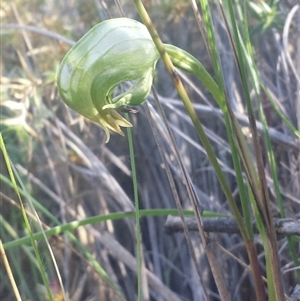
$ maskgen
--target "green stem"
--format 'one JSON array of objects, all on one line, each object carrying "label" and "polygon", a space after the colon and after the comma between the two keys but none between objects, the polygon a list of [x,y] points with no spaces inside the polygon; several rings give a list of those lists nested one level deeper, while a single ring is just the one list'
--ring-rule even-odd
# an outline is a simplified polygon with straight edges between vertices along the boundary
[{"label": "green stem", "polygon": [[[133,142],[131,130],[130,128],[127,128],[128,139],[131,164],[132,177],[133,185],[134,196],[135,208],[136,233],[136,245],[137,267],[137,273],[138,295],[138,301],[142,301],[142,241],[140,225],[140,216],[139,201],[138,192],[137,179],[134,152]],[[128,113],[126,113],[126,114],[126,118],[128,121],[129,117]]]}]

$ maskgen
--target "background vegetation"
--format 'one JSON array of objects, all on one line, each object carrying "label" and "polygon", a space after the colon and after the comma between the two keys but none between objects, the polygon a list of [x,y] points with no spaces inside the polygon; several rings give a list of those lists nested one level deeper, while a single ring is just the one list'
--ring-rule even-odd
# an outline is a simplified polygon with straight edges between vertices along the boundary
[{"label": "background vegetation", "polygon": [[[18,238],[28,236],[28,226],[24,220],[4,162],[0,164],[1,240],[22,300],[49,300],[49,288],[53,300],[137,300],[135,215],[106,215],[118,212],[130,212],[134,211],[132,175],[127,139],[116,135],[106,145],[104,130],[65,107],[58,95],[55,83],[57,67],[70,45],[55,34],[76,41],[94,25],[103,20],[123,15],[140,20],[132,1],[87,1],[15,0],[1,3],[1,34],[2,66],[1,89],[1,131],[17,180],[22,200],[34,233],[40,231],[38,216],[44,229],[51,229],[58,225],[93,217],[85,226],[60,230],[62,234],[49,236],[49,245],[40,235],[37,246],[41,259],[40,264],[29,241],[18,243]],[[142,249],[143,253],[142,284],[143,300],[206,300],[221,300],[198,233],[190,232],[192,245],[203,277],[200,284],[184,235],[165,231],[166,217],[161,209],[175,209],[174,188],[179,195],[182,208],[192,209],[175,150],[172,146],[153,96],[148,99],[152,121],[145,106],[140,107],[138,113],[130,115],[135,156],[140,207],[155,216],[141,217]],[[271,171],[273,163],[268,160],[269,148],[265,147],[258,103],[252,85],[250,94],[261,137],[262,152],[274,217],[300,218],[300,146],[298,132],[287,126],[287,119],[295,129],[300,129],[299,61],[300,13],[295,1],[248,1],[246,5],[251,41],[255,51],[254,55],[261,79],[267,90],[259,95],[269,130],[282,202],[278,204],[278,193],[274,187],[274,176]],[[173,131],[180,156],[187,170],[196,193],[205,211],[231,215],[230,208],[206,153],[167,73],[163,64],[159,62],[154,85],[170,126]],[[145,1],[145,5],[164,43],[173,44],[192,53],[213,74],[213,67],[189,0]],[[242,205],[223,116],[215,101],[196,78],[182,74],[183,81],[212,145],[240,210]],[[253,281],[248,266],[249,262],[245,246],[240,234],[210,233],[209,238],[232,300],[256,300]],[[254,160],[254,152],[243,89],[219,6],[212,0],[211,5],[214,28],[230,103],[240,123]],[[284,235],[277,238],[281,274],[285,294],[290,296],[299,279],[299,238],[293,237],[290,243]],[[5,269],[1,266],[0,295],[4,301],[15,300],[15,295]],[[261,270],[265,271],[264,249],[261,236],[254,235]],[[171,187],[165,171],[168,164],[176,187]],[[237,9],[244,6],[244,1],[235,1],[237,18],[243,13]],[[62,291],[55,268],[56,264],[63,283]],[[45,272],[48,284],[42,280],[41,269]],[[164,162],[156,141],[161,145],[165,160]],[[273,104],[269,101],[266,92],[272,96]]]}]

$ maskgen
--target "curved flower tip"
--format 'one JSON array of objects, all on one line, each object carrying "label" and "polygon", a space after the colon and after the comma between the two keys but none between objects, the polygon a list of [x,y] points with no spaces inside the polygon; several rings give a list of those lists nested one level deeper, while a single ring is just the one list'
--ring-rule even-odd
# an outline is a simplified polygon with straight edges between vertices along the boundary
[{"label": "curved flower tip", "polygon": [[124,134],[120,127],[132,127],[132,124],[128,121],[115,110],[113,109],[107,109],[100,112],[98,112],[97,119],[97,123],[99,123],[103,128],[106,134],[106,143],[108,143],[110,139],[110,130],[117,133],[122,136],[124,136]]}]

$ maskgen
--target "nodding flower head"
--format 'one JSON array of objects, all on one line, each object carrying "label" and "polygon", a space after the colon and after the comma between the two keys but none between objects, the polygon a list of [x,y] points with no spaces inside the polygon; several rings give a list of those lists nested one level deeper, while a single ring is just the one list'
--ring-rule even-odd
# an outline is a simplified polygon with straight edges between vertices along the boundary
[{"label": "nodding flower head", "polygon": [[[57,80],[58,90],[61,97],[68,106],[80,114],[93,121],[101,125],[105,129],[108,143],[110,136],[110,130],[122,135],[124,135],[120,127],[131,127],[130,123],[117,112],[118,109],[126,108],[128,106],[136,106],[142,104],[146,99],[150,91],[153,80],[153,74],[159,54],[145,26],[139,22],[128,18],[117,18],[102,22],[95,26],[82,37],[68,52],[65,56],[60,66]],[[114,91],[121,82],[132,81],[132,86],[126,91],[114,97]]]}]

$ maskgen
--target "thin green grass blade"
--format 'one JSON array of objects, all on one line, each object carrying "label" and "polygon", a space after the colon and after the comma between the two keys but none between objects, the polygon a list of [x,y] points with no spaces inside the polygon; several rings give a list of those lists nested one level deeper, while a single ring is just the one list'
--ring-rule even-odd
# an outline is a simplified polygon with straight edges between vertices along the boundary
[{"label": "thin green grass blade", "polygon": [[[236,143],[235,145],[231,144],[231,148],[233,152],[238,151],[244,166],[246,169],[246,173],[249,178],[255,193],[256,197],[260,197],[258,181],[258,177],[247,146],[239,125],[236,119],[228,101],[224,105],[223,110],[228,136],[234,133]],[[207,34],[210,47],[214,52],[212,59],[215,72],[216,72],[217,82],[226,96],[225,86],[222,80],[222,74],[219,73],[221,69],[215,39],[213,39],[213,28],[211,15],[207,1],[201,0],[200,1],[203,12],[205,21],[208,25],[208,32]],[[250,243],[247,247],[255,282],[257,300],[266,300],[266,296],[264,290],[264,286],[261,279],[261,273],[259,268],[257,256]],[[242,57],[238,51],[235,55],[240,72],[244,75],[245,73]],[[247,215],[247,228],[249,237],[253,237],[253,233],[251,233],[249,222],[250,214],[248,205],[244,204],[244,208]],[[243,80],[246,77],[242,76],[242,81],[246,95],[248,90],[247,86],[247,82]],[[236,29],[235,19],[231,17],[231,22],[234,29]],[[232,8],[232,3],[227,1],[227,7],[231,12]],[[239,42],[235,40],[231,40],[234,51],[236,49],[234,45]],[[224,20],[226,20],[224,9],[220,3],[220,7],[224,17]],[[231,39],[231,34],[227,24],[226,23],[229,36]],[[250,114],[250,123],[253,122],[253,115]],[[244,185],[239,185],[239,188],[244,189]],[[236,154],[233,154],[234,162],[236,159]],[[237,165],[235,165],[235,170],[239,172]],[[237,45],[237,49],[239,50],[239,45]],[[246,194],[244,190],[242,194]],[[236,36],[235,31],[233,36]],[[247,244],[247,239],[244,240]],[[241,176],[239,173],[237,177]],[[223,100],[226,100],[225,96]],[[228,109],[229,117],[227,111]]]},{"label": "thin green grass blade", "polygon": [[[36,232],[33,236],[34,240],[39,240],[43,239],[43,232],[47,236],[56,235],[62,233],[67,233],[68,237],[74,244],[83,254],[87,259],[91,265],[98,273],[108,284],[116,293],[121,299],[125,301],[125,298],[122,293],[99,263],[94,259],[93,255],[89,253],[86,249],[70,231],[69,233],[68,227],[62,232],[60,232],[59,228],[61,224],[62,225],[60,221],[54,216],[34,198],[26,193],[21,187],[17,187],[18,192],[21,196],[28,197],[38,211],[43,214],[47,217],[55,224],[59,226],[53,228],[49,230],[46,230],[42,232],[38,232],[38,236],[36,236]],[[17,239],[13,241],[8,243],[10,245],[11,242],[11,247],[20,246],[26,244],[30,244],[31,240],[30,236],[26,236],[26,239],[23,238]],[[6,178],[4,175],[0,174],[0,180],[4,183],[10,187],[13,187],[13,184],[10,179]],[[4,243],[5,250],[7,243]],[[83,225],[87,225],[90,223],[86,223]],[[77,224],[76,220],[74,223]],[[15,242],[20,242],[16,244]],[[72,230],[72,227],[69,229]]]},{"label": "thin green grass blade", "polygon": [[[34,300],[32,293],[32,288],[30,288],[27,282],[24,278],[24,275],[20,268],[20,264],[19,260],[11,260],[10,262],[16,272],[18,279],[20,279],[18,286],[22,287],[24,293],[30,300]],[[0,222],[1,236],[3,241],[8,241],[12,239],[15,240],[20,239],[20,238],[15,230],[8,221],[7,222],[0,213]],[[35,257],[32,253],[32,247],[27,245],[21,245],[21,251],[10,249],[11,253],[8,253],[8,257],[13,258],[19,258],[20,251],[21,252],[26,255],[29,261],[30,265],[34,267],[33,272],[39,269],[37,261]],[[37,279],[36,278],[35,272],[32,276],[33,279]],[[30,239],[29,236],[26,237]],[[30,241],[27,242],[30,244]]]},{"label": "thin green grass blade", "polygon": [[[96,224],[101,222],[125,219],[126,218],[135,218],[135,212],[117,212],[104,215],[100,215],[87,218],[82,220],[70,222],[66,224],[61,224],[44,231],[47,237],[61,234],[70,231],[74,230],[82,226]],[[140,217],[155,217],[171,215],[175,216],[179,216],[179,213],[177,209],[144,209],[140,211]],[[30,243],[30,239],[29,235],[24,237],[15,239],[13,241],[7,242],[3,244],[5,250],[17,247],[22,245],[26,245]],[[204,217],[230,217],[226,214],[222,214],[208,211],[204,211],[203,214]],[[195,216],[194,212],[191,210],[183,210],[184,216]],[[42,237],[42,232],[38,232],[33,234],[34,240],[40,240]]]},{"label": "thin green grass blade", "polygon": [[[254,144],[255,154],[257,163],[259,180],[258,193],[255,193],[255,200],[259,209],[260,214],[255,215],[258,219],[262,219],[264,227],[260,229],[260,231],[263,241],[266,259],[268,280],[268,287],[269,295],[277,299],[273,300],[284,300],[284,297],[282,284],[279,264],[279,260],[276,249],[276,237],[275,230],[273,226],[270,206],[270,200],[268,194],[268,188],[266,184],[266,180],[262,158],[262,149],[261,149],[256,126],[254,112],[250,96],[247,78],[247,71],[253,74],[253,66],[255,65],[252,54],[252,48],[248,32],[248,27],[246,15],[246,9],[244,12],[244,25],[243,27],[246,38],[246,48],[235,21],[232,4],[230,1],[227,1],[230,22],[233,32],[233,37],[235,45],[235,49],[236,57],[244,91]],[[252,78],[253,83],[255,87],[257,87],[257,77]],[[259,225],[261,221],[257,219],[257,224]],[[259,93],[256,88],[256,90],[257,96]],[[266,127],[265,130],[267,132]]]},{"label": "thin green grass blade", "polygon": [[209,49],[208,49],[216,78],[216,82],[218,86],[220,91],[222,91],[222,98],[220,102],[218,103],[220,107],[225,115],[227,111],[225,99],[225,95],[224,90],[225,92],[223,77],[222,70],[220,62],[219,54],[216,41],[213,24],[210,8],[209,4],[207,0],[199,0],[203,15],[204,26],[206,31],[206,35]]},{"label": "thin green grass blade", "polygon": [[288,120],[284,114],[280,109],[268,91],[265,87],[263,83],[261,83],[261,87],[265,94],[266,94],[267,98],[271,104],[274,109],[280,117],[282,120],[287,126],[294,134],[296,137],[300,138],[300,131],[296,129],[292,123]]},{"label": "thin green grass blade", "polygon": [[[245,30],[245,37],[248,51],[251,61],[247,60],[248,68],[250,71],[251,77],[254,84],[254,88],[259,109],[259,113],[260,119],[263,125],[264,135],[267,151],[273,182],[274,190],[276,195],[276,199],[279,209],[281,217],[282,219],[286,216],[283,203],[282,196],[281,196],[276,163],[274,154],[268,129],[268,127],[263,108],[260,97],[261,89],[267,94],[267,90],[264,86],[260,78],[256,65],[250,63],[254,61],[254,57],[250,37],[248,30]],[[270,102],[272,103],[273,107],[285,123],[287,122],[291,124],[290,128],[296,136],[300,134],[286,118],[279,108],[272,99],[273,98],[269,97]],[[290,254],[295,266],[299,266],[299,261],[294,248],[291,237],[287,237],[288,242],[288,246]],[[297,274],[300,281],[300,272],[298,269]],[[248,28],[248,24],[246,23],[245,24],[244,28]]]},{"label": "thin green grass blade", "polygon": [[21,212],[24,220],[25,226],[29,234],[29,235],[31,242],[38,264],[40,273],[44,283],[46,289],[47,295],[50,301],[53,301],[52,293],[51,293],[49,281],[48,282],[47,276],[45,272],[41,257],[35,241],[33,237],[31,226],[24,207],[22,201],[21,197],[18,190],[16,181],[15,179],[13,170],[8,154],[7,155],[5,144],[3,140],[2,133],[0,133],[0,147],[2,151],[6,166],[15,192],[18,200],[19,202]]},{"label": "thin green grass blade", "polygon": [[[200,0],[200,4],[202,8],[203,13],[203,17],[205,25],[207,38],[208,43],[214,70],[217,80],[218,93],[210,91],[221,109],[223,111],[226,128],[227,133],[232,154],[232,158],[236,174],[237,184],[238,184],[243,213],[245,219],[245,223],[248,235],[252,241],[253,237],[253,233],[251,225],[251,212],[249,211],[249,207],[247,199],[247,195],[245,187],[243,180],[243,176],[238,157],[237,146],[232,137],[233,128],[232,127],[232,123],[238,127],[239,127],[238,123],[231,120],[230,122],[231,117],[228,113],[228,104],[226,101],[226,94],[221,65],[216,41],[210,9],[208,1],[204,0]],[[203,82],[203,78],[208,76],[202,72],[203,68],[197,68],[197,75],[200,81]],[[209,89],[217,89],[211,84],[205,86]]]},{"label": "thin green grass blade", "polygon": [[[175,46],[171,45],[165,44],[165,48],[171,59],[175,67],[179,68],[184,71],[190,73],[194,75],[204,84],[207,89],[212,95],[220,107],[222,107],[223,99],[222,93],[221,93],[217,84],[203,66],[197,59],[187,52]],[[249,236],[253,238],[253,233],[251,225],[251,215],[246,195],[246,191],[244,185],[242,171],[239,162],[237,152],[235,151],[235,147],[232,147],[232,157],[238,185],[239,189],[243,212],[247,229]],[[225,115],[227,127],[231,133],[230,123],[228,119],[228,115],[225,111]],[[234,142],[231,135],[228,135],[229,141],[231,146],[234,146]]]}]

